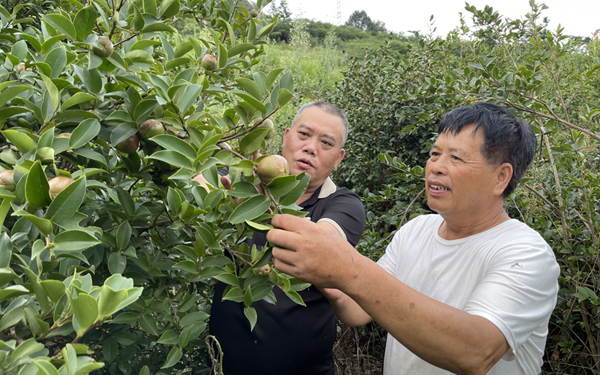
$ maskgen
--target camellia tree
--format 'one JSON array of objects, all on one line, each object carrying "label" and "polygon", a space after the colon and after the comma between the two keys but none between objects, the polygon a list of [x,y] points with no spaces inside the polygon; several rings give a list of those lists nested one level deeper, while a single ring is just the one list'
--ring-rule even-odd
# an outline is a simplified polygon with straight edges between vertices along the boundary
[{"label": "camellia tree", "polygon": [[[307,176],[280,176],[267,183],[254,176],[260,153],[273,131],[269,118],[294,97],[292,77],[280,68],[265,72],[253,69],[264,53],[264,40],[278,21],[261,17],[261,10],[269,1],[258,0],[251,10],[236,1],[158,0],[56,0],[0,7],[0,374],[166,373],[208,373],[212,356],[217,368],[219,355],[206,331],[211,287],[216,279],[230,285],[224,298],[245,303],[247,317],[252,325],[259,319],[250,304],[263,298],[275,303],[272,287],[281,287],[294,302],[303,303],[297,292],[306,285],[272,269],[268,250],[249,249],[243,239],[269,228],[268,221],[275,211],[302,215],[295,203],[308,184]],[[183,39],[172,24],[185,16],[194,16],[204,37]],[[222,187],[218,171],[226,167],[233,183],[230,190]],[[207,183],[204,188],[193,179],[201,174]]]}]

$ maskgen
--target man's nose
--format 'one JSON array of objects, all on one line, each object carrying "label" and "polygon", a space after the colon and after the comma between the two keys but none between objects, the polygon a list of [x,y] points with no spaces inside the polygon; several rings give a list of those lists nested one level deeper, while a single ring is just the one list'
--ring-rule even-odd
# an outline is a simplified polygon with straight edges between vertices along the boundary
[{"label": "man's nose", "polygon": [[309,140],[303,145],[303,149],[302,147],[303,152],[307,153],[311,155],[315,155],[316,149],[314,142]]},{"label": "man's nose", "polygon": [[446,165],[442,158],[438,158],[435,160],[430,160],[428,161],[429,165],[429,168],[432,174],[445,174],[447,170]]}]

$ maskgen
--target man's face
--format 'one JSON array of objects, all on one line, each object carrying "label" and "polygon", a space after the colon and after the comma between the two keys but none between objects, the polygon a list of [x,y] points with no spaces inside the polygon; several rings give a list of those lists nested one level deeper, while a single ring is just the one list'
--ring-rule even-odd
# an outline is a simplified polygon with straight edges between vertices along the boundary
[{"label": "man's face", "polygon": [[440,135],[431,149],[430,157],[426,165],[426,191],[429,207],[447,219],[452,216],[463,219],[468,218],[477,218],[490,209],[497,200],[503,189],[498,187],[498,168],[487,164],[480,150],[484,140],[483,131],[473,134],[474,125],[463,127],[461,132],[456,135],[445,133]]},{"label": "man's face", "polygon": [[298,174],[305,171],[310,177],[309,189],[315,189],[322,185],[325,180],[341,161],[345,151],[341,149],[344,126],[342,119],[314,106],[306,109],[291,127],[285,130],[283,138],[283,150],[282,155],[288,160],[291,174]]}]

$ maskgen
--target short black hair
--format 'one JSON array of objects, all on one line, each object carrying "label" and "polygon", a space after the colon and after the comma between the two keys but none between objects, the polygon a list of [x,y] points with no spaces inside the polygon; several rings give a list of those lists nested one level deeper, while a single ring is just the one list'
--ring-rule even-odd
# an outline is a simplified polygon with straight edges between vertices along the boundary
[{"label": "short black hair", "polygon": [[311,107],[316,107],[330,114],[338,117],[342,120],[344,127],[342,137],[342,141],[341,148],[343,148],[348,138],[349,132],[349,125],[348,120],[344,112],[335,105],[331,103],[323,101],[315,101],[304,105],[299,109],[292,122],[292,126],[305,110]]},{"label": "short black hair", "polygon": [[457,108],[446,114],[441,121],[438,128],[439,134],[448,133],[456,135],[466,126],[475,125],[474,133],[481,129],[484,135],[484,141],[480,151],[489,165],[495,166],[508,162],[513,168],[513,174],[509,183],[503,193],[504,198],[508,197],[515,189],[533,159],[537,144],[535,134],[530,126],[524,121],[513,116],[504,108],[492,103],[478,102],[473,104]]}]

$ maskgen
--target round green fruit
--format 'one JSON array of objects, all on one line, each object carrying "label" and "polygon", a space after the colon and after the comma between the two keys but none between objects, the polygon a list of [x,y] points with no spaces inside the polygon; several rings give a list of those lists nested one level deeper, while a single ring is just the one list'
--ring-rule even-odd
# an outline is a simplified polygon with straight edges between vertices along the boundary
[{"label": "round green fruit", "polygon": [[265,134],[265,139],[269,139],[273,138],[276,134],[274,125],[271,119],[265,119],[258,127],[258,128],[267,129],[268,131],[266,135]]},{"label": "round green fruit", "polygon": [[285,176],[289,174],[289,166],[287,160],[283,156],[277,155],[267,155],[259,161],[256,171],[259,178],[264,184],[269,184],[275,177]]},{"label": "round green fruit", "polygon": [[105,36],[99,36],[98,39],[98,43],[100,46],[100,48],[96,47],[92,47],[92,51],[98,56],[101,57],[106,58],[110,57],[113,53],[114,52],[114,48],[113,44],[109,38]]},{"label": "round green fruit", "polygon": [[65,176],[56,176],[48,181],[49,187],[49,193],[51,198],[54,199],[61,192],[70,184],[75,181],[73,179]]},{"label": "round green fruit", "polygon": [[252,9],[251,11],[250,9],[250,13],[251,17],[255,18],[258,17],[259,13],[256,9]]},{"label": "round green fruit", "polygon": [[133,135],[127,138],[116,145],[115,148],[120,151],[127,154],[132,153],[133,153],[138,149],[139,145],[139,140],[137,136],[138,135],[133,134]]},{"label": "round green fruit", "polygon": [[208,71],[212,71],[216,69],[218,65],[217,60],[213,55],[209,54],[205,54],[202,58],[201,60],[201,64],[202,68]]},{"label": "round green fruit", "polygon": [[153,119],[150,119],[145,121],[141,124],[139,128],[139,132],[142,138],[146,140],[154,136],[164,134],[165,130],[161,122]]},{"label": "round green fruit", "polygon": [[253,273],[259,276],[266,276],[271,272],[271,268],[268,264],[261,267],[256,267],[252,269]]},{"label": "round green fruit", "polygon": [[0,188],[2,188],[9,191],[14,191],[16,187],[14,181],[13,170],[5,170],[0,172]]}]

